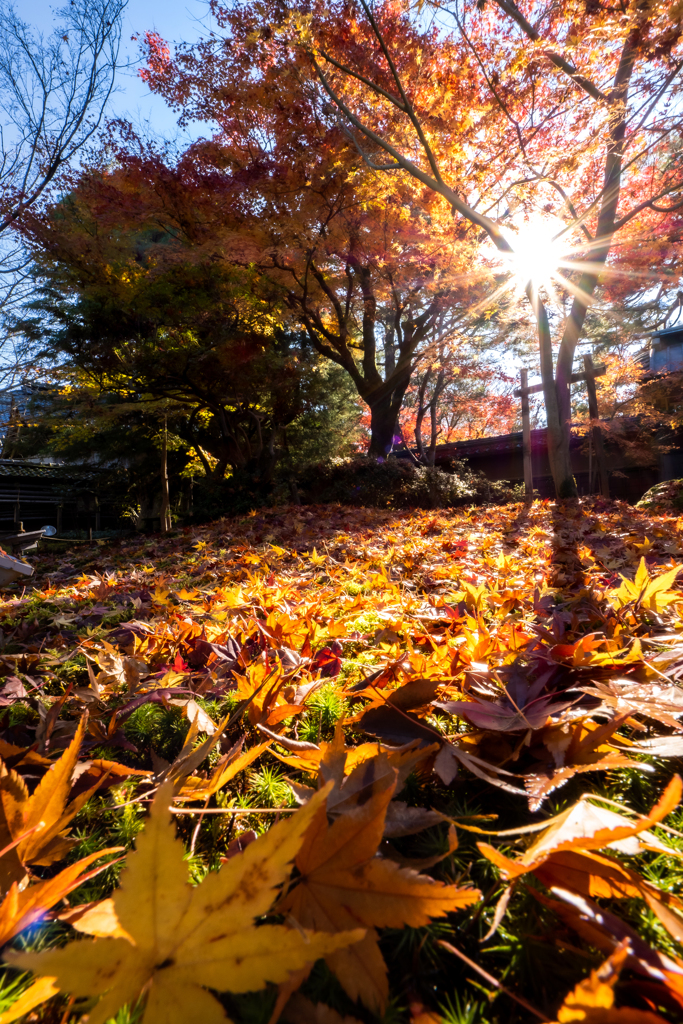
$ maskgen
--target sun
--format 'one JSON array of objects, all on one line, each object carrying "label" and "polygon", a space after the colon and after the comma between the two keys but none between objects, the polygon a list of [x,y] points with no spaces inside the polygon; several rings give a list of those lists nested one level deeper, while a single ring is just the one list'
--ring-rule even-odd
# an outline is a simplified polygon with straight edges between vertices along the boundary
[{"label": "sun", "polygon": [[523,222],[517,228],[505,230],[505,235],[512,248],[512,252],[503,254],[504,261],[512,272],[516,287],[524,293],[530,283],[536,291],[543,287],[549,292],[554,292],[553,281],[559,282],[558,271],[565,261],[567,254],[567,238],[564,232],[564,225],[557,219],[537,219]]}]

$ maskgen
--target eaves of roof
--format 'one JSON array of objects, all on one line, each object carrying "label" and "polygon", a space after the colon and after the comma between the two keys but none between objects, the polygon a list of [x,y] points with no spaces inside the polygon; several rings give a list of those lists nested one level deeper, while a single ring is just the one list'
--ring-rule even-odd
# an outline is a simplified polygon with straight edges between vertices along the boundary
[{"label": "eaves of roof", "polygon": [[[491,456],[523,450],[523,433],[519,432],[484,438],[469,439],[436,445],[437,457],[449,457],[464,459],[474,456]],[[547,428],[531,430],[531,451],[544,451],[547,447]],[[572,448],[577,449],[584,443],[587,424],[576,424],[572,430],[570,443]],[[629,427],[636,426],[635,421],[625,418],[619,424],[619,429],[628,432]],[[611,430],[615,429],[614,422]]]},{"label": "eaves of roof", "polygon": [[0,477],[35,479],[56,479],[63,480],[83,476],[83,471],[80,467],[35,463],[24,460],[0,459]]}]

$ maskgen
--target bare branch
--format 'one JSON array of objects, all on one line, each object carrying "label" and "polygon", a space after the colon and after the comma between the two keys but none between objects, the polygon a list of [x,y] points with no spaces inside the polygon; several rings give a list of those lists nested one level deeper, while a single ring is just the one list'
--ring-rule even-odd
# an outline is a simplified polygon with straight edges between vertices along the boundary
[{"label": "bare branch", "polygon": [[45,39],[22,20],[9,0],[0,0],[0,104],[5,120],[0,138],[0,234],[13,225],[40,197],[58,173],[92,137],[101,123],[112,89],[120,42],[121,18],[127,0],[74,0],[59,13],[60,21],[49,38]]}]

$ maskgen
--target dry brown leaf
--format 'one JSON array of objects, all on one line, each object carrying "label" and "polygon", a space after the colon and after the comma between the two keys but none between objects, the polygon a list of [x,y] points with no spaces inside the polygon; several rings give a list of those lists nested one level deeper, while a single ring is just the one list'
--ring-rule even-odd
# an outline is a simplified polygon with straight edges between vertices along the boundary
[{"label": "dry brown leaf", "polygon": [[678,806],[683,789],[680,777],[674,775],[659,801],[647,815],[631,821],[625,819],[617,824],[597,825],[591,812],[586,812],[585,821],[574,813],[574,807],[553,819],[552,823],[518,860],[514,861],[499,853],[496,849],[485,843],[477,843],[481,852],[490,860],[499,867],[505,877],[511,879],[533,870],[541,864],[552,854],[567,850],[597,850],[638,835],[662,820]]},{"label": "dry brown leaf", "polygon": [[556,769],[550,769],[542,774],[529,774],[524,776],[524,784],[528,795],[529,809],[532,813],[538,811],[545,799],[577,774],[595,771],[607,771],[625,767],[629,767],[645,771],[651,770],[650,766],[628,758],[625,754],[614,751],[590,764],[577,764],[569,765]]}]

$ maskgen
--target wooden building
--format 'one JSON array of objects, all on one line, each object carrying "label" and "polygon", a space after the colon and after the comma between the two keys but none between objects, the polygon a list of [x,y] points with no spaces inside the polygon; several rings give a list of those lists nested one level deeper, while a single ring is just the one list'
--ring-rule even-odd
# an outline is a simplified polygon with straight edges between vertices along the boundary
[{"label": "wooden building", "polygon": [[[670,450],[660,453],[650,465],[644,465],[628,454],[637,447],[628,443],[630,434],[635,437],[636,423],[626,418],[617,422],[626,444],[606,440],[605,451],[611,497],[636,502],[649,488],[662,481],[683,478],[683,435],[662,434],[660,439]],[[482,472],[490,481],[508,481],[516,485],[524,482],[522,431],[500,436],[467,440],[438,445],[436,449],[436,464],[445,466],[454,460],[463,462],[475,472]],[[654,332],[643,355],[648,369],[647,379],[683,370],[683,323]],[[578,427],[572,431],[571,448],[572,465],[580,496],[598,492],[595,460],[586,433]],[[555,493],[549,464],[545,429],[531,430],[531,452],[534,489],[543,497],[553,497]]]},{"label": "wooden building", "polygon": [[91,479],[92,467],[77,467],[34,460],[0,458],[0,532],[10,531],[22,524],[27,532],[48,525],[54,526],[58,532],[116,529],[120,526],[118,509],[99,504]]},{"label": "wooden building", "polygon": [[[524,478],[523,465],[522,431],[495,437],[467,440],[436,446],[436,464],[444,466],[455,460],[464,462],[472,471],[481,472],[491,481],[508,481],[514,484],[522,483]],[[644,466],[631,463],[621,448],[607,444],[605,449],[612,497],[635,502],[652,486],[661,480],[671,478],[661,476],[661,466]],[[572,432],[571,448],[572,464],[580,496],[597,492],[595,459],[591,456],[586,433]],[[534,489],[544,498],[554,497],[555,492],[549,464],[545,429],[531,430],[531,448]]]}]

